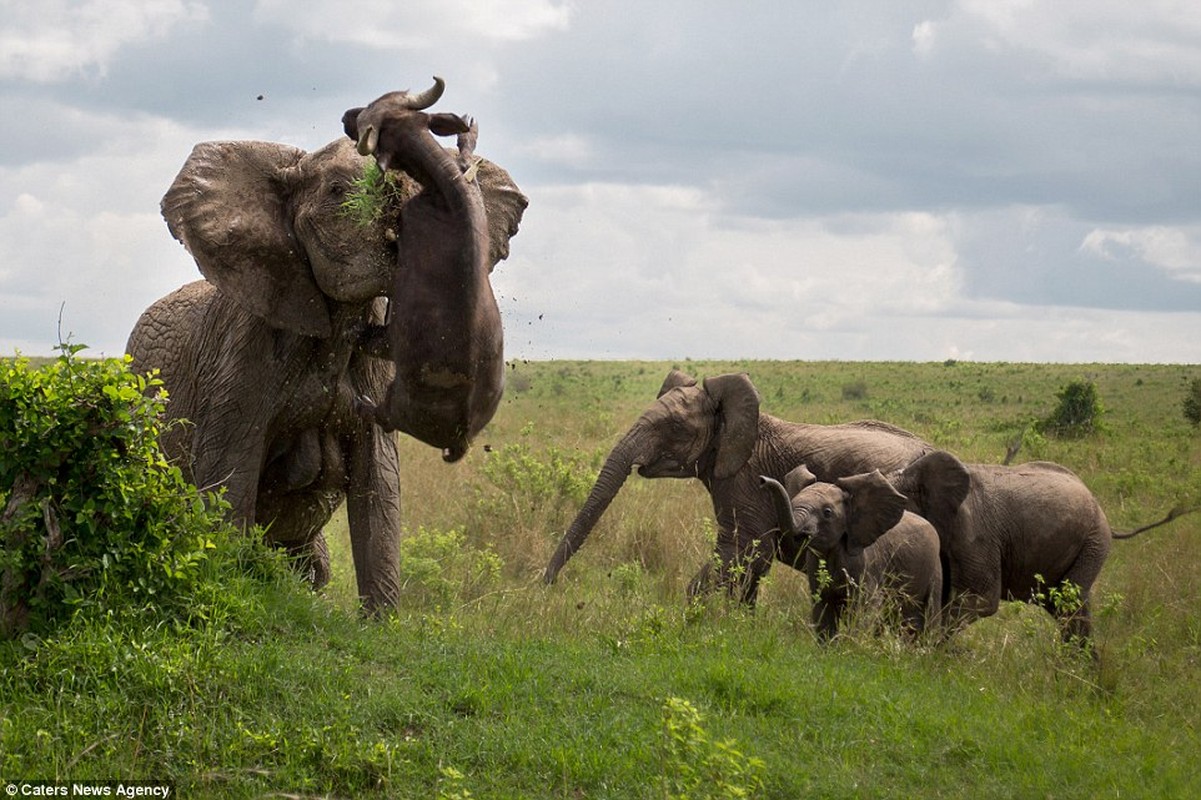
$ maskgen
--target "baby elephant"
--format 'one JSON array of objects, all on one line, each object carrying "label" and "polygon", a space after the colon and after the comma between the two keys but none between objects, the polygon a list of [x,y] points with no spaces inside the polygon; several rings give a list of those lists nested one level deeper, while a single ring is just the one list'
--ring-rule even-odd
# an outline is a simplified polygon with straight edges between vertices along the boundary
[{"label": "baby elephant", "polygon": [[[854,591],[882,591],[899,598],[904,629],[916,635],[939,613],[942,585],[938,532],[923,518],[905,510],[907,501],[878,471],[842,478],[833,483],[820,482],[803,464],[785,475],[784,484],[767,477],[761,477],[761,486],[772,494],[782,540],[802,541],[807,552],[804,565],[815,600],[811,617],[821,639],[828,639],[836,635],[839,617]],[[820,559],[825,561],[828,579],[822,580]]]}]

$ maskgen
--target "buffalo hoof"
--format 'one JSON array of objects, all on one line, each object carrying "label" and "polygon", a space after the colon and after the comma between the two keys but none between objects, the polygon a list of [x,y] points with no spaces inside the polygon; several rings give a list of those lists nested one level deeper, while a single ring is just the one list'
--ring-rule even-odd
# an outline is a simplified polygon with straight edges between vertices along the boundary
[{"label": "buffalo hoof", "polygon": [[456,445],[452,447],[443,448],[442,455],[444,462],[449,463],[453,463],[459,461],[466,453],[468,449],[468,445]]}]

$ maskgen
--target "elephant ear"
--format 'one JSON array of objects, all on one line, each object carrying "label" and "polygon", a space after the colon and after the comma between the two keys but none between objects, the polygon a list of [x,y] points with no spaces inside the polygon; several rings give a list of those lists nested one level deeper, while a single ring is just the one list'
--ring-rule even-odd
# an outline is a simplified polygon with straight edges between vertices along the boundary
[{"label": "elephant ear", "polygon": [[948,545],[953,522],[960,506],[966,498],[971,488],[970,474],[965,466],[959,459],[947,452],[939,450],[930,453],[915,460],[901,471],[894,484],[936,529],[944,548]]},{"label": "elephant ear", "polygon": [[715,477],[721,479],[731,477],[749,460],[758,436],[760,398],[756,388],[745,373],[716,376],[703,380],[703,389],[717,404],[718,426],[716,437],[716,461],[714,471]]},{"label": "elephant ear", "polygon": [[683,387],[693,387],[697,383],[696,379],[684,372],[678,369],[672,369],[666,377],[658,392],[657,397],[661,397],[674,388]]},{"label": "elephant ear", "polygon": [[223,141],[197,144],[162,200],[161,211],[173,236],[191,253],[204,277],[241,307],[276,327],[300,334],[325,338],[332,332],[326,299],[315,282],[305,253],[293,232],[289,203],[290,185],[306,152],[288,145],[250,141]]},{"label": "elephant ear", "polygon": [[528,205],[528,199],[517,186],[507,171],[485,159],[480,159],[477,176],[484,202],[488,225],[490,270],[509,255],[509,240],[517,233],[524,211]]},{"label": "elephant ear", "polygon": [[906,498],[890,484],[879,471],[837,479],[835,483],[846,495],[848,521],[848,551],[850,556],[857,556],[887,531],[899,523],[905,511]]},{"label": "elephant ear", "polygon": [[790,498],[794,497],[804,489],[817,481],[817,477],[808,469],[806,465],[802,464],[794,468],[784,476],[783,484]]}]

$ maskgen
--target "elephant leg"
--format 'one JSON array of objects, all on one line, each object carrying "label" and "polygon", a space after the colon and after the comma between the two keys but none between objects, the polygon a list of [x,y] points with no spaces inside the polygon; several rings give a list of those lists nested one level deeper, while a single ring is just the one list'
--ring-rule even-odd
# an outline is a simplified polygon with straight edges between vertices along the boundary
[{"label": "elephant leg", "polygon": [[844,604],[844,598],[821,596],[815,600],[811,610],[811,620],[819,640],[827,643],[837,635],[839,619],[842,613]]},{"label": "elephant leg", "polygon": [[1066,643],[1076,643],[1085,649],[1091,649],[1091,614],[1089,598],[1086,594],[1081,600],[1079,607],[1072,613],[1059,616],[1062,640]]},{"label": "elephant leg", "polygon": [[943,609],[944,628],[946,635],[950,636],[977,620],[995,614],[999,608],[1000,596],[1000,585],[999,580],[980,591],[953,589],[950,600]]},{"label": "elephant leg", "polygon": [[399,596],[399,573],[400,493],[397,450],[394,437],[374,425],[363,424],[352,438],[347,487],[347,510],[351,543],[359,596],[364,612],[372,615],[396,606]]},{"label": "elephant leg", "polygon": [[804,564],[812,600],[811,621],[819,641],[826,642],[833,638],[837,633],[839,618],[842,613],[846,598],[845,593],[839,591],[830,582],[831,578],[825,567],[825,562],[810,551],[805,557]]},{"label": "elephant leg", "polygon": [[319,533],[311,541],[295,546],[288,546],[284,549],[293,560],[294,568],[307,580],[314,591],[318,591],[328,584],[330,577],[330,558],[327,543],[323,533]]},{"label": "elephant leg", "polygon": [[224,499],[230,506],[228,517],[235,525],[248,528],[255,523],[262,465],[264,461],[265,446],[261,432],[256,433],[252,422],[235,416],[232,420],[221,413],[230,414],[223,404],[215,404],[216,408],[208,409],[208,421],[197,424],[192,437],[191,451],[194,455],[193,473],[196,486],[203,491],[213,491],[221,487],[225,489]]},{"label": "elephant leg", "polygon": [[[1107,533],[1103,540],[1098,535],[1089,538],[1074,562],[1058,585],[1061,591],[1058,601],[1049,593],[1042,606],[1056,618],[1060,625],[1062,638],[1066,642],[1074,641],[1088,649],[1091,635],[1091,620],[1090,599],[1091,587],[1098,576],[1108,554],[1110,542]],[[1072,592],[1062,593],[1070,584],[1078,593],[1079,603],[1064,602],[1065,598],[1072,598]]]},{"label": "elephant leg", "polygon": [[690,601],[704,597],[712,593],[715,588],[714,567],[714,560],[710,559],[704,562],[687,585],[686,595]]},{"label": "elephant leg", "polygon": [[750,606],[755,606],[760,582],[770,568],[771,560],[759,558],[723,560],[720,549],[701,566],[687,585],[687,597],[691,600],[703,597],[721,588],[730,597]]},{"label": "elephant leg", "polygon": [[719,582],[729,596],[752,608],[756,603],[758,590],[762,580],[770,570],[771,559],[763,557],[758,551],[753,551],[729,564],[723,564],[720,571]]}]

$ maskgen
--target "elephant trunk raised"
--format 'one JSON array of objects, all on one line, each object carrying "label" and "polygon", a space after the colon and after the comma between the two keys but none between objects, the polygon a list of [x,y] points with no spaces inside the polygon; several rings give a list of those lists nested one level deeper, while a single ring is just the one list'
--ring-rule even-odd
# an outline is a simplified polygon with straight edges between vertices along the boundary
[{"label": "elephant trunk raised", "polygon": [[784,485],[775,479],[765,476],[760,476],[760,483],[768,493],[782,538],[787,539],[796,539],[802,535],[796,524],[790,496]]},{"label": "elephant trunk raised", "polygon": [[548,564],[544,574],[544,583],[549,584],[554,582],[560,570],[581,546],[623,485],[634,466],[641,463],[647,458],[649,445],[648,432],[646,425],[636,423],[609,453],[584,505],[575,517]]}]

